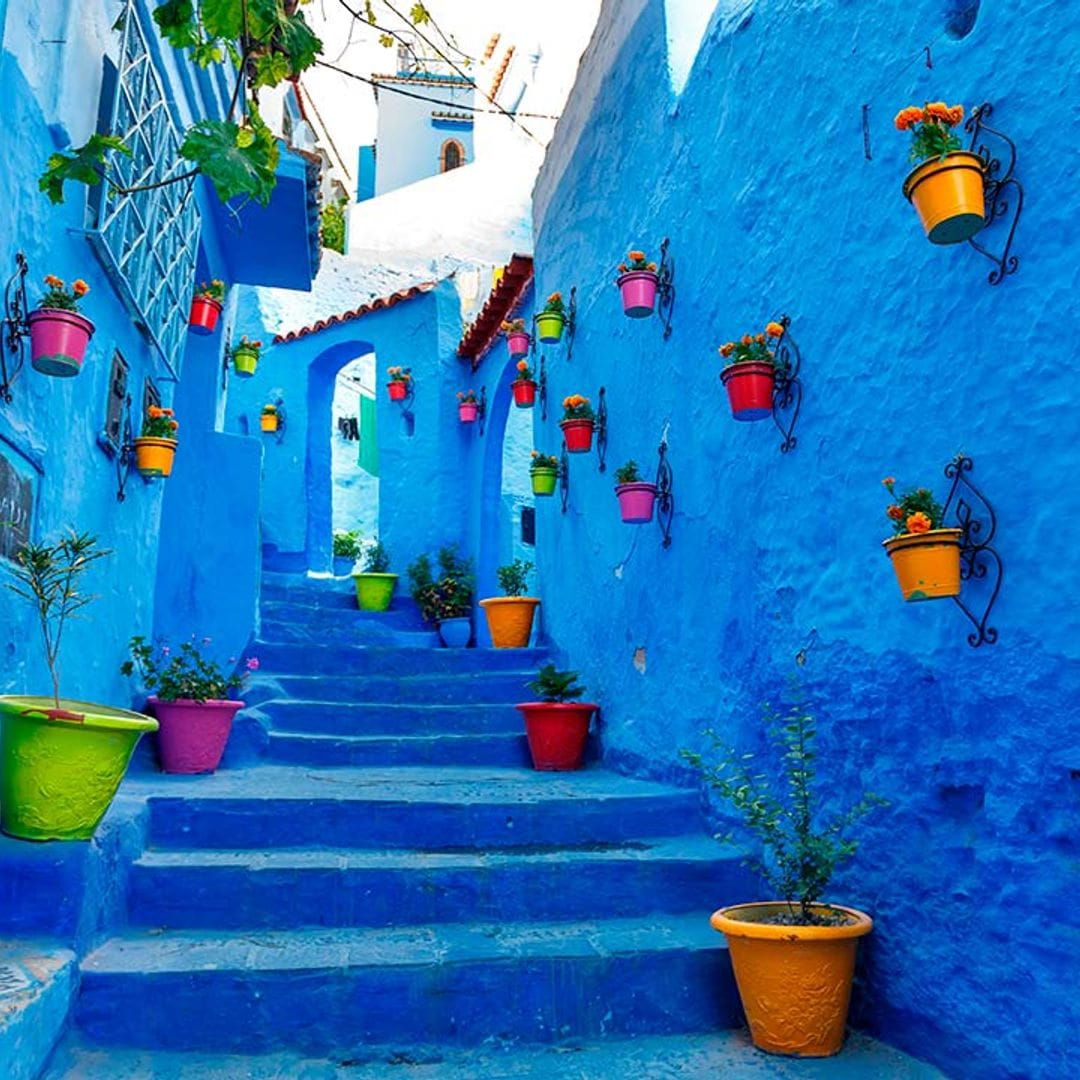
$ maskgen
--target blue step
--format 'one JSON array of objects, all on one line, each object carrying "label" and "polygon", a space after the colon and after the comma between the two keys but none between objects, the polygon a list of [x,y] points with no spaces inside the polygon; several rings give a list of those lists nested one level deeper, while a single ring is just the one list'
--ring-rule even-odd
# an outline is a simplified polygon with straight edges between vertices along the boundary
[{"label": "blue step", "polygon": [[275,848],[320,845],[335,847],[453,849],[534,845],[552,846],[627,841],[642,835],[677,835],[700,826],[698,793],[623,777],[592,768],[571,774],[539,773],[529,769],[468,768],[308,769],[286,766],[262,765],[207,776],[130,778],[131,790],[145,790],[149,797],[151,845],[156,847]]},{"label": "blue step", "polygon": [[572,1039],[545,1046],[532,1046],[492,1039],[479,1047],[464,1050],[433,1045],[366,1046],[353,1053],[345,1066],[339,1061],[287,1053],[242,1055],[127,1049],[101,1049],[70,1039],[59,1048],[52,1068],[42,1080],[318,1080],[343,1080],[355,1074],[358,1080],[607,1080],[624,1077],[628,1080],[895,1080],[947,1080],[942,1072],[861,1033],[851,1031],[840,1056],[814,1060],[767,1056],[754,1048],[744,1031],[724,1030],[703,1034],[655,1035],[646,1037],[593,1040]]},{"label": "blue step", "polygon": [[265,756],[267,761],[312,766],[341,766],[380,767],[406,765],[467,765],[521,767],[530,765],[531,761],[524,733],[467,735],[458,734],[391,736],[382,735],[346,736],[271,731]]},{"label": "blue step", "polygon": [[270,681],[279,692],[274,697],[288,697],[304,701],[316,700],[341,703],[434,704],[442,705],[518,703],[535,700],[535,694],[526,687],[536,674],[532,669],[452,674],[414,675],[403,679],[394,674],[343,676],[333,677],[268,673],[265,677],[260,673],[259,679]]},{"label": "blue step", "polygon": [[270,601],[260,603],[261,623],[287,623],[305,627],[312,636],[341,625],[369,624],[382,626],[397,630],[430,630],[434,628],[424,624],[417,611],[403,608],[393,608],[386,612],[372,612],[359,610],[353,601],[352,607],[320,607],[296,604],[289,601]]},{"label": "blue step", "polygon": [[550,659],[546,649],[452,649],[422,650],[375,646],[363,648],[339,644],[267,642],[255,642],[250,651],[259,657],[261,672],[297,675],[317,675],[329,678],[342,676],[383,674],[403,678],[416,675],[457,674],[485,674],[503,671],[525,671],[533,673]]},{"label": "blue step", "polygon": [[35,1080],[44,1066],[66,1025],[77,987],[78,970],[74,953],[43,941],[0,941],[0,1076],[5,1080]]},{"label": "blue step", "polygon": [[329,644],[356,647],[380,646],[389,647],[415,647],[431,649],[441,648],[441,643],[436,632],[431,628],[402,629],[374,619],[354,618],[348,615],[338,622],[314,632],[302,622],[263,619],[260,624],[259,639],[265,642],[306,645],[324,645]]},{"label": "blue step", "polygon": [[[339,607],[357,610],[355,586],[352,577],[316,578],[264,573],[260,588],[260,599],[262,603],[286,603],[301,607],[315,607],[326,608]],[[391,612],[400,612],[415,620],[420,620],[419,608],[408,594],[408,580],[401,574],[390,608]]]},{"label": "blue step", "polygon": [[520,734],[524,730],[522,717],[512,703],[452,705],[399,704],[326,702],[289,699],[271,699],[260,704],[259,708],[268,717],[275,731],[345,736],[465,734]]},{"label": "blue step", "polygon": [[[688,916],[658,916],[633,920],[597,919],[582,923],[454,924],[412,928],[265,931],[249,934],[198,931],[134,932],[110,940],[84,960],[77,1018],[83,1036],[93,1041],[161,1049],[239,1052],[290,1050],[308,1053],[347,1052],[374,1043],[435,1042],[472,1047],[494,1038],[549,1043],[574,1038],[711,1031],[740,1023],[740,1012],[723,937],[710,929],[707,911]],[[606,897],[596,897],[595,907],[602,911]]]},{"label": "blue step", "polygon": [[703,912],[703,905],[718,895],[756,896],[758,890],[738,855],[702,835],[645,839],[623,844],[539,851],[471,851],[444,853],[310,849],[269,851],[148,851],[131,867],[129,905],[132,924],[176,928],[228,928],[367,927],[471,921],[518,921],[526,911],[531,919],[558,921],[587,920],[596,915],[599,896],[605,918]]}]

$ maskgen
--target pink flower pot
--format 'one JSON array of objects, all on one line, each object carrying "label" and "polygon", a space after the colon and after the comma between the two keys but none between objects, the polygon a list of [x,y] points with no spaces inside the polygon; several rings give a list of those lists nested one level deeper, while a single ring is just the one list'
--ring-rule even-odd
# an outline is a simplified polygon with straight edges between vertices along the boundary
[{"label": "pink flower pot", "polygon": [[653,313],[658,285],[658,275],[650,271],[632,271],[621,276],[616,280],[622,295],[624,313],[630,318],[645,318]]},{"label": "pink flower pot", "polygon": [[85,355],[86,348],[94,330],[94,324],[76,312],[62,309],[42,308],[32,312],[26,317],[30,327],[32,368],[44,374],[61,377],[71,377],[79,374]]},{"label": "pink flower pot", "polygon": [[621,515],[623,523],[641,524],[650,522],[653,518],[655,500],[657,495],[657,486],[650,482],[634,482],[615,486],[615,493],[619,502]]},{"label": "pink flower pot", "polygon": [[174,774],[192,774],[213,772],[219,764],[227,742],[235,713],[245,705],[243,701],[211,699],[201,703],[190,699],[178,699],[166,702],[151,696],[148,701],[159,723],[158,741],[160,758],[163,771]]},{"label": "pink flower pot", "polygon": [[463,402],[459,404],[459,418],[462,423],[472,423],[477,420],[478,412],[478,403],[471,403]]},{"label": "pink flower pot", "polygon": [[509,354],[512,359],[527,355],[530,348],[530,337],[527,333],[521,332],[516,333],[511,333],[507,335],[507,341]]}]

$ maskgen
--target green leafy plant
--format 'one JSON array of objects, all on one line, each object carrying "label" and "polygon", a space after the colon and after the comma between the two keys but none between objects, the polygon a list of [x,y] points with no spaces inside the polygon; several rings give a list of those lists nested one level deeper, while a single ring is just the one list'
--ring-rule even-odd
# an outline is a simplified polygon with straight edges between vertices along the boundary
[{"label": "green leafy plant", "polygon": [[238,352],[254,352],[258,360],[263,346],[261,341],[255,340],[251,340],[245,335],[240,338],[238,343],[232,347],[232,354],[234,355]]},{"label": "green leafy plant", "polygon": [[720,346],[718,350],[728,366],[745,363],[767,363],[776,367],[775,346],[770,346],[770,339],[776,341],[782,337],[785,330],[783,323],[771,321],[766,326],[764,332],[753,335],[746,334],[737,341],[730,341]]},{"label": "green leafy plant", "polygon": [[419,607],[423,617],[427,622],[466,616],[471,612],[474,581],[471,560],[461,557],[456,546],[444,546],[438,551],[435,568],[428,554],[419,555],[409,566],[407,572],[410,583],[410,594]]},{"label": "green leafy plant", "polygon": [[66,287],[64,281],[56,276],[49,274],[43,279],[47,289],[38,305],[40,309],[56,309],[76,312],[78,303],[90,290],[88,284],[80,278],[74,281],[69,291]]},{"label": "green leafy plant", "polygon": [[619,485],[642,482],[637,463],[633,460],[630,460],[622,466],[616,469],[615,474],[616,483]]},{"label": "green leafy plant", "polygon": [[362,533],[358,530],[334,530],[333,537],[333,557],[351,558],[355,560],[360,557],[362,550]]},{"label": "green leafy plant", "polygon": [[719,761],[708,764],[700,754],[683,749],[680,755],[699,771],[707,784],[740,815],[744,827],[761,847],[762,854],[748,857],[746,861],[788,905],[789,910],[776,921],[797,925],[834,925],[842,917],[813,909],[820,901],[838,866],[850,859],[857,851],[857,842],[849,836],[851,826],[885,801],[869,792],[844,811],[825,818],[815,804],[816,754],[814,747],[817,729],[813,716],[807,712],[795,684],[792,703],[782,712],[766,704],[763,709],[766,734],[779,759],[776,765],[767,769],[757,766],[754,754],[737,752],[711,730],[705,732]]},{"label": "green leafy plant", "polygon": [[921,487],[909,490],[898,496],[895,489],[896,481],[892,476],[885,478],[882,483],[894,501],[886,508],[886,513],[894,530],[894,535],[925,533],[929,530],[943,528],[944,510],[934,497],[930,489]]},{"label": "green leafy plant", "polygon": [[575,671],[558,671],[554,664],[550,663],[539,669],[536,679],[526,683],[527,687],[539,696],[543,701],[560,703],[578,699],[585,693],[585,687],[577,684],[579,673]]},{"label": "green leafy plant", "polygon": [[262,407],[261,411],[261,415],[268,416],[277,416],[277,406],[273,404],[267,404]]},{"label": "green leafy plant", "polygon": [[[217,662],[203,656],[193,634],[191,639],[182,643],[176,651],[163,639],[152,645],[144,636],[134,636],[129,643],[131,658],[121,665],[120,674],[131,676],[138,671],[148,692],[154,694],[162,701],[191,700],[199,702],[224,699],[230,691],[242,689],[249,672],[259,669],[259,660],[254,656],[245,661],[244,670],[225,675]],[[204,637],[201,642],[203,647],[211,645],[211,639]]]},{"label": "green leafy plant", "polygon": [[534,471],[540,469],[559,469],[559,460],[557,456],[544,454],[534,449],[531,453],[530,471]]},{"label": "green leafy plant", "polygon": [[634,272],[644,272],[656,274],[658,268],[656,263],[648,260],[646,254],[640,250],[632,250],[627,253],[626,261],[618,266],[619,275]]},{"label": "green leafy plant", "polygon": [[459,391],[457,394],[459,404],[472,405],[478,404],[479,400],[478,396],[474,390],[470,389],[466,391]]},{"label": "green leafy plant", "polygon": [[325,205],[320,214],[320,238],[323,247],[344,254],[346,237],[346,218],[345,209],[347,205],[346,201],[343,200]]},{"label": "green leafy plant", "polygon": [[507,320],[502,322],[500,328],[503,333],[507,335],[516,334],[527,334],[525,322],[524,318],[515,318],[517,319]]},{"label": "green leafy plant", "polygon": [[397,366],[387,367],[387,374],[391,382],[397,382],[408,383],[412,378],[410,369]]},{"label": "green leafy plant", "polygon": [[563,421],[579,419],[594,419],[594,412],[588,398],[581,395],[571,395],[563,399]]},{"label": "green leafy plant", "polygon": [[912,130],[913,138],[908,160],[916,163],[936,158],[944,158],[949,152],[961,149],[961,141],[952,129],[963,120],[964,110],[962,105],[949,106],[942,102],[925,103],[924,107],[908,106],[898,113],[894,122],[899,131]]},{"label": "green leafy plant", "polygon": [[565,308],[561,293],[556,291],[549,295],[542,310],[542,314],[552,314],[565,315]]},{"label": "green leafy plant", "polygon": [[179,425],[174,416],[174,411],[170,408],[165,408],[155,405],[149,405],[141,430],[141,437],[168,439],[176,439]]},{"label": "green leafy plant", "polygon": [[514,559],[511,563],[498,567],[496,572],[499,585],[506,596],[515,597],[525,595],[527,588],[528,576],[533,567],[533,563],[520,559]]},{"label": "green leafy plant", "polygon": [[223,281],[219,279],[214,279],[207,283],[200,283],[195,292],[195,297],[215,301],[219,303],[223,302],[225,293],[225,285]]},{"label": "green leafy plant", "polygon": [[369,573],[390,573],[391,561],[389,552],[380,539],[366,549],[364,558],[363,571]]},{"label": "green leafy plant", "polygon": [[56,707],[60,709],[60,679],[59,656],[63,633],[67,620],[95,599],[96,595],[79,592],[83,576],[93,563],[110,554],[110,550],[98,548],[96,536],[69,529],[68,533],[52,544],[27,542],[16,551],[14,564],[8,569],[18,583],[5,583],[7,588],[29,602],[37,613],[43,641],[46,661],[50,673]]}]

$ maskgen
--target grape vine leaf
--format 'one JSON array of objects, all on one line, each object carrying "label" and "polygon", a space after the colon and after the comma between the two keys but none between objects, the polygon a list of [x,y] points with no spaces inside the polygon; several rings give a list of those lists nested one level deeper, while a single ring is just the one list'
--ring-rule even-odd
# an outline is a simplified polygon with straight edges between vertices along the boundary
[{"label": "grape vine leaf", "polygon": [[72,153],[58,152],[49,156],[46,169],[39,179],[39,190],[46,193],[52,203],[59,204],[64,201],[63,184],[69,180],[86,184],[91,186],[100,183],[103,178],[106,154],[111,150],[131,155],[131,150],[119,136],[94,134],[84,145],[75,149]]}]

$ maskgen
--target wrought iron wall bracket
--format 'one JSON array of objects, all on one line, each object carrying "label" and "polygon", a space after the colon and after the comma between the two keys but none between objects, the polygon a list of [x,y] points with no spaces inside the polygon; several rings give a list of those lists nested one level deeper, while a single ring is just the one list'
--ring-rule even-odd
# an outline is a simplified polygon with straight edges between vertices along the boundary
[{"label": "wrought iron wall bracket", "polygon": [[675,279],[675,261],[669,250],[669,238],[665,237],[660,245],[661,261],[657,272],[658,280],[658,295],[657,312],[664,325],[663,339],[668,341],[672,332],[672,316],[676,298]]},{"label": "wrought iron wall bracket", "polygon": [[[7,403],[12,401],[11,387],[25,364],[25,341],[30,331],[28,320],[29,309],[26,295],[25,280],[28,273],[28,263],[23,252],[16,252],[16,270],[5,285],[2,341],[0,341],[0,399]],[[9,367],[8,358],[9,352],[13,359]]]},{"label": "wrought iron wall bracket", "polygon": [[784,328],[784,333],[778,340],[775,356],[775,375],[772,399],[772,418],[783,437],[780,447],[782,453],[787,454],[798,444],[794,431],[801,408],[803,389],[799,375],[801,367],[801,353],[789,330],[791,318],[782,314],[778,320]]},{"label": "wrought iron wall bracket", "polygon": [[658,450],[659,459],[655,483],[657,488],[656,505],[656,516],[662,535],[662,548],[670,548],[672,541],[672,523],[674,514],[673,475],[667,456],[668,444],[666,434],[662,437]]},{"label": "wrought iron wall bracket", "polygon": [[123,503],[126,499],[126,486],[135,458],[135,449],[131,415],[132,398],[129,393],[125,398],[122,418],[120,426],[120,439],[115,458],[117,477],[117,486],[116,501]]},{"label": "wrought iron wall bracket", "polygon": [[546,422],[547,416],[547,381],[546,358],[542,353],[540,360],[539,369],[538,389],[541,415],[541,420]]},{"label": "wrought iron wall bracket", "polygon": [[[971,135],[969,150],[982,159],[984,168],[985,223],[982,230],[967,241],[971,247],[996,265],[986,278],[991,286],[999,284],[1018,269],[1019,259],[1010,252],[1023,205],[1024,190],[1014,175],[1017,155],[1015,144],[1010,138],[985,122],[992,113],[992,103],[985,102],[974,109],[963,126]],[[1000,253],[994,253],[981,242],[988,229],[999,221],[1008,223]],[[988,136],[1003,143],[1005,150],[1001,157],[995,154],[992,147],[981,141]]]},{"label": "wrought iron wall bracket", "polygon": [[558,472],[562,513],[566,514],[568,510],[570,487],[570,456],[565,441],[563,442]]},{"label": "wrought iron wall bracket", "polygon": [[278,396],[273,402],[278,422],[277,427],[274,433],[274,440],[276,444],[281,445],[284,439],[287,425],[287,414],[282,397]]},{"label": "wrought iron wall bracket", "polygon": [[[967,635],[968,644],[974,648],[998,642],[998,630],[987,623],[1000,591],[1004,572],[1002,559],[993,545],[996,531],[996,517],[992,505],[969,478],[974,466],[973,460],[961,453],[945,466],[944,474],[952,483],[944,508],[943,520],[947,527],[961,528],[961,582],[989,580],[990,592],[979,614],[960,595],[953,600],[976,629]],[[956,524],[949,525],[950,513]]]},{"label": "wrought iron wall bracket", "polygon": [[576,285],[571,287],[567,311],[567,317],[565,329],[567,337],[567,354],[566,358],[569,362],[572,358],[577,316],[576,293]]},{"label": "wrought iron wall bracket", "polygon": [[415,399],[415,381],[407,369],[404,371],[411,376],[405,382],[406,388],[406,392],[405,396],[396,402],[399,406],[403,420],[407,422],[413,419],[412,405]]},{"label": "wrought iron wall bracket", "polygon": [[598,404],[595,414],[594,437],[600,472],[606,472],[606,455],[608,440],[608,413],[606,401],[606,389],[601,385],[598,396]]},{"label": "wrought iron wall bracket", "polygon": [[484,435],[485,429],[487,407],[486,406],[486,385],[482,386],[478,402],[478,410],[477,414],[478,432],[481,437]]}]

